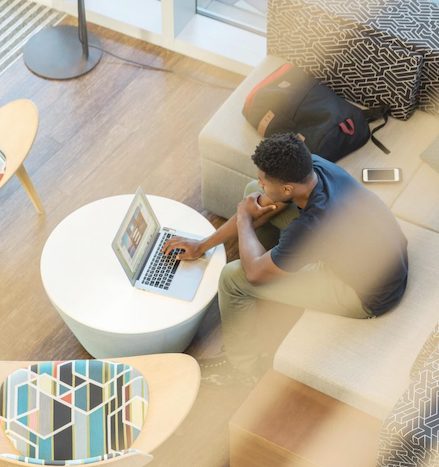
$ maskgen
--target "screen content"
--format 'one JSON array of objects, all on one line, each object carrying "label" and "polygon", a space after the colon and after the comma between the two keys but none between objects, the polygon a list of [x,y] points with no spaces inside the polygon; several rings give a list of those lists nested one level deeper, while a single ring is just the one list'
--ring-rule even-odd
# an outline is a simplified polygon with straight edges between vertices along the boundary
[{"label": "screen content", "polygon": [[368,170],[367,175],[368,173],[368,180],[393,180],[395,179],[394,174],[394,170],[392,169],[384,169],[380,170]]},{"label": "screen content", "polygon": [[129,220],[120,242],[120,250],[125,260],[133,272],[137,269],[145,251],[154,236],[156,230],[156,226],[146,210],[141,206],[137,206],[130,219]]}]

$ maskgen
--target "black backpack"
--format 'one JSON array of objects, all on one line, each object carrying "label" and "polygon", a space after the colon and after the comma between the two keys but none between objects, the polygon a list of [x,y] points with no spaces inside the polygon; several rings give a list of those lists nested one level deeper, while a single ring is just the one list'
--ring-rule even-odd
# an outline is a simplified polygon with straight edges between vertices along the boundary
[{"label": "black backpack", "polygon": [[[388,155],[389,151],[372,135],[386,124],[390,108],[383,106],[366,110],[361,109],[335,94],[332,90],[304,72],[299,68],[291,64],[285,64],[272,73],[252,89],[246,100],[243,110],[244,116],[258,131],[261,136],[266,137],[278,133],[294,132],[303,139],[310,151],[334,162],[361,147],[371,138],[376,145]],[[384,123],[370,132],[368,123],[383,117]]]}]

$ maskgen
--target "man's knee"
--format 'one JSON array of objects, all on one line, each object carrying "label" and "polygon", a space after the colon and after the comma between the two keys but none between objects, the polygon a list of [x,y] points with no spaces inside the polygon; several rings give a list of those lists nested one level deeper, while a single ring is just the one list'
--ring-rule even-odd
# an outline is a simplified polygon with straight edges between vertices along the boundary
[{"label": "man's knee", "polygon": [[245,197],[252,193],[257,192],[263,193],[262,192],[262,190],[257,180],[253,180],[247,184],[245,189],[244,192],[244,197]]},{"label": "man's knee", "polygon": [[242,267],[240,260],[236,260],[226,264],[223,268],[219,280],[219,291],[228,293],[239,290],[246,279],[245,273]]}]

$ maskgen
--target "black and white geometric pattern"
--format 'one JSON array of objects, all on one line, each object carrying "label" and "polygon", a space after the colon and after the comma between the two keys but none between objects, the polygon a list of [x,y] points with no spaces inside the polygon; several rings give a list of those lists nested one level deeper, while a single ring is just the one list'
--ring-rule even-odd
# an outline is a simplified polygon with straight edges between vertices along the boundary
[{"label": "black and white geometric pattern", "polygon": [[439,322],[423,346],[411,368],[410,375],[411,379],[417,378],[419,374],[423,369],[428,359],[429,359],[433,352],[437,351],[439,347]]},{"label": "black and white geometric pattern", "polygon": [[300,66],[327,84],[336,92],[349,100],[371,107],[382,102],[390,105],[393,117],[407,119],[417,107],[430,112],[439,114],[439,3],[434,0],[269,0],[267,31],[268,53],[281,57]]},{"label": "black and white geometric pattern", "polygon": [[377,467],[439,467],[439,327],[437,327],[425,345],[413,367],[411,382],[409,387],[399,400],[383,425],[380,437],[380,444]]}]

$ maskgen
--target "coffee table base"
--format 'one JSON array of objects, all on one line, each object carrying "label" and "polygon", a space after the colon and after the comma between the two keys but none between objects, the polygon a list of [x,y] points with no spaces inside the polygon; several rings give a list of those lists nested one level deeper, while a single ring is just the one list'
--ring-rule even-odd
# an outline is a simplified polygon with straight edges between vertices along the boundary
[{"label": "coffee table base", "polygon": [[134,334],[114,333],[96,329],[87,326],[74,320],[57,307],[56,308],[62,318],[69,328],[89,354],[98,359],[113,357],[120,357],[161,353],[183,352],[189,346],[197,331],[210,305],[210,304],[203,309],[188,320],[172,327],[156,331]]}]

